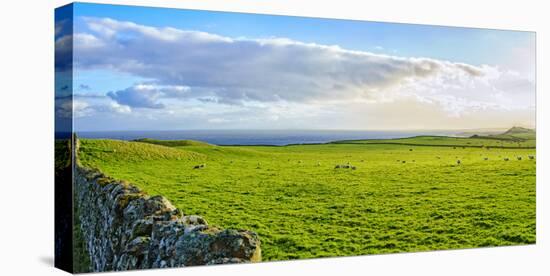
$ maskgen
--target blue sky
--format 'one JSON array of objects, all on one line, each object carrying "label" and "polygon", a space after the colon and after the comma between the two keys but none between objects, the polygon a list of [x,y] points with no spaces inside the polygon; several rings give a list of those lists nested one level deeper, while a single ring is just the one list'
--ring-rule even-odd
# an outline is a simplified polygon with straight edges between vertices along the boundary
[{"label": "blue sky", "polygon": [[[85,130],[217,128],[263,128],[267,125],[274,128],[321,128],[372,129],[502,127],[512,124],[534,126],[535,34],[527,32],[311,18],[91,4],[77,3],[74,12],[75,93],[83,97],[75,99],[76,127]],[[390,117],[398,110],[416,115],[404,120]]]},{"label": "blue sky", "polygon": [[251,38],[270,37],[284,37],[305,42],[311,42],[328,45],[338,45],[345,49],[368,51],[405,56],[428,57],[468,63],[476,65],[501,63],[504,54],[517,47],[528,45],[534,38],[534,33],[530,32],[465,28],[426,25],[373,22],[352,20],[330,19],[238,13],[143,7],[135,7],[119,5],[100,5],[80,3],[76,5],[75,16],[108,17],[123,21],[129,21],[149,26],[160,27],[170,26],[175,28],[204,31],[230,37],[247,37]]}]

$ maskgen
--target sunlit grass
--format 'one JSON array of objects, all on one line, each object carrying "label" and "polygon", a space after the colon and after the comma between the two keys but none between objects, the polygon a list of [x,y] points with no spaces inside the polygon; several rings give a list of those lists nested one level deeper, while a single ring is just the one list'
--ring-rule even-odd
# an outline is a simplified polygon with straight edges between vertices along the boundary
[{"label": "sunlit grass", "polygon": [[[95,167],[116,178],[130,180],[150,194],[163,194],[185,213],[202,215],[211,224],[226,228],[241,228],[255,231],[261,236],[264,261],[327,256],[337,256],[520,244],[535,243],[535,149],[515,149],[397,145],[385,144],[331,144],[276,147],[264,146],[216,146],[190,143],[180,147],[168,147],[143,143],[106,140],[82,140],[80,158],[84,165]],[[349,163],[358,169],[334,169],[335,165]],[[446,144],[455,144],[455,138],[449,138]],[[444,145],[445,141],[440,138],[435,145]],[[206,164],[204,168],[194,169],[197,164]],[[473,138],[470,143],[479,142]]]}]

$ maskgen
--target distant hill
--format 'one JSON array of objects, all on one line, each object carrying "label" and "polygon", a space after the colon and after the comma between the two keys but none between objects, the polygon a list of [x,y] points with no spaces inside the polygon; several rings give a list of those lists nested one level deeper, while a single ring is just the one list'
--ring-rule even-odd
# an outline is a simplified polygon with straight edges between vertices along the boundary
[{"label": "distant hill", "polygon": [[461,132],[457,133],[452,136],[461,137],[470,137],[474,135],[480,136],[484,136],[501,134],[506,131],[508,130],[504,128],[495,128],[493,129],[474,129],[464,130]]},{"label": "distant hill", "polygon": [[522,127],[515,126],[502,133],[498,134],[493,134],[485,136],[481,135],[472,135],[471,138],[484,138],[491,139],[510,140],[520,142],[531,140],[536,140],[536,130]]},{"label": "distant hill", "polygon": [[169,147],[173,147],[194,146],[214,146],[205,142],[204,142],[192,140],[159,140],[153,139],[146,138],[142,139],[137,139],[132,141],[137,142],[146,143],[160,145]]},{"label": "distant hill", "polygon": [[535,130],[522,127],[518,127],[514,126],[502,134],[505,135],[509,135],[526,134],[536,134]]}]

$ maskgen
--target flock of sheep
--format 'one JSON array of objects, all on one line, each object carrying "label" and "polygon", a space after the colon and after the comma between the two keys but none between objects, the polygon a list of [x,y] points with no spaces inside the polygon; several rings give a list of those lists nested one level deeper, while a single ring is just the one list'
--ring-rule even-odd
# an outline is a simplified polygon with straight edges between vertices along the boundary
[{"label": "flock of sheep", "polygon": [[[348,169],[355,170],[358,168],[357,167],[350,164],[350,162],[347,162],[347,164],[339,164],[335,165],[334,169]],[[197,169],[202,169],[206,167],[206,164],[198,164],[200,165],[196,165],[192,168]],[[529,160],[534,160],[536,156],[532,155],[528,155]],[[404,164],[408,161],[398,159],[397,162],[399,162],[403,164]],[[262,164],[258,161],[256,169],[260,169]],[[462,161],[458,158],[456,162],[457,165],[461,165]],[[522,156],[516,156],[517,160],[520,161],[522,160]],[[505,162],[511,160],[507,157],[502,158]],[[488,161],[490,157],[484,157],[483,160]],[[321,166],[321,162],[317,162],[317,166]],[[437,160],[442,158],[440,156],[436,156]],[[302,163],[302,160],[299,160],[298,163]],[[232,165],[233,161],[233,160],[229,161]],[[415,162],[415,159],[410,162]],[[410,152],[413,149],[409,149]],[[365,160],[361,160],[362,163]],[[290,161],[290,159],[287,160]]]},{"label": "flock of sheep", "polygon": [[[535,158],[535,156],[534,155],[530,155],[528,156],[529,160],[534,160]],[[522,156],[518,156],[515,158],[519,161],[521,161],[523,159]],[[510,158],[506,157],[505,158],[504,156],[503,161],[510,161]],[[461,160],[457,160],[457,165],[460,165],[461,164]],[[488,157],[484,157],[483,160],[488,161],[489,159]]]}]

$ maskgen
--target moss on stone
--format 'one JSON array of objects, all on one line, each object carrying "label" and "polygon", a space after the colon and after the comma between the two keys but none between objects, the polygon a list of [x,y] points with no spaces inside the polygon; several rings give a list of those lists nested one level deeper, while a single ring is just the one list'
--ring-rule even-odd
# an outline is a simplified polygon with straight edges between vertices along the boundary
[{"label": "moss on stone", "polygon": [[259,246],[257,246],[249,260],[251,261],[249,262],[260,262],[262,261],[261,252],[261,247]]},{"label": "moss on stone", "polygon": [[115,182],[113,181],[115,180],[110,177],[101,177],[97,179],[96,182],[98,185],[102,186],[102,187],[112,183],[113,182]]},{"label": "moss on stone", "polygon": [[127,207],[130,202],[131,201],[142,197],[142,195],[138,193],[130,193],[128,194],[123,194],[116,198],[118,199],[116,201],[118,209],[122,210]]}]

